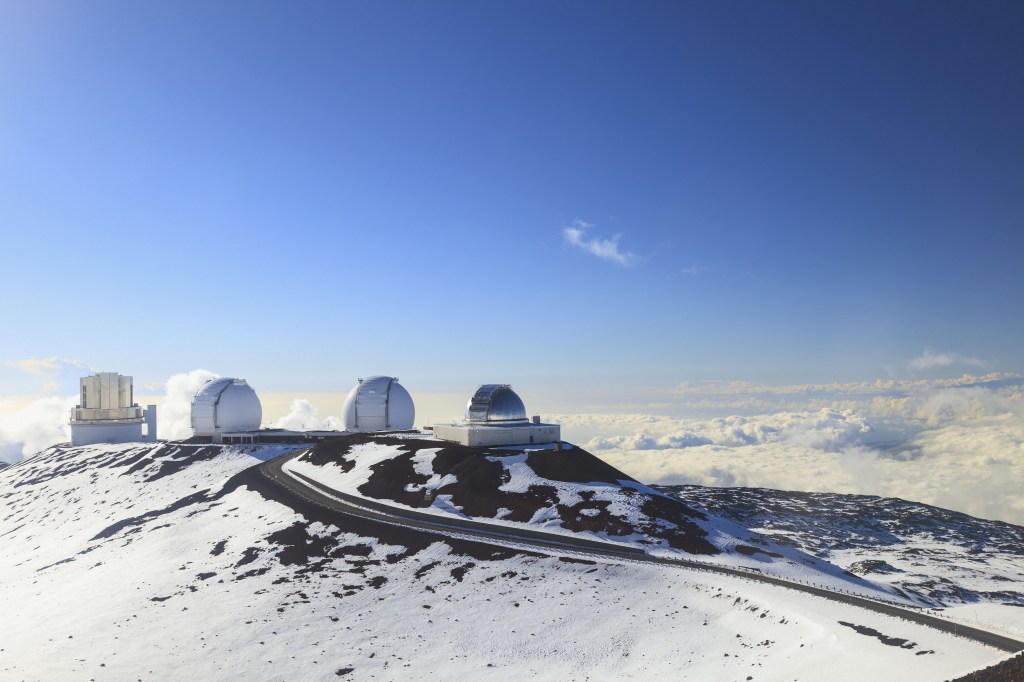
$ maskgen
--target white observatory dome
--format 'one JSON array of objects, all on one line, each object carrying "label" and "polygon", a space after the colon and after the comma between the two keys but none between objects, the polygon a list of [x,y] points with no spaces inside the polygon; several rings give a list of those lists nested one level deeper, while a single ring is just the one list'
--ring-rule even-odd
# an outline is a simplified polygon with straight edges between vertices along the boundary
[{"label": "white observatory dome", "polygon": [[220,378],[208,382],[196,393],[191,406],[191,423],[195,436],[212,436],[221,434],[254,431],[259,430],[262,419],[262,407],[258,396],[245,380],[230,378]]},{"label": "white observatory dome", "polygon": [[394,377],[384,376],[372,376],[360,380],[348,395],[343,407],[344,426],[346,431],[361,431],[359,432],[412,429],[415,418],[415,409],[413,401],[407,390]]},{"label": "white observatory dome", "polygon": [[519,423],[528,421],[525,406],[522,400],[512,389],[510,385],[504,384],[486,384],[480,386],[467,404],[465,416],[466,423]]}]

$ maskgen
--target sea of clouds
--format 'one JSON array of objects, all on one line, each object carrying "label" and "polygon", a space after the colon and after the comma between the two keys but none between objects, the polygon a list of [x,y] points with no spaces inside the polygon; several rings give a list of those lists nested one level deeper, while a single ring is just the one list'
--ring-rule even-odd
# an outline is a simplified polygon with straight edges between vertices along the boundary
[{"label": "sea of clouds", "polygon": [[[1024,415],[1023,378],[1008,375],[964,376],[957,379],[901,381],[813,386],[761,387],[734,383],[679,387],[676,392],[677,406],[682,412],[734,412],[723,416],[697,418],[644,414],[566,414],[551,417],[563,424],[563,437],[576,442],[644,483],[763,487],[790,490],[837,492],[897,497],[963,511],[976,516],[1024,524]],[[656,409],[667,409],[663,400]]]},{"label": "sea of clouds", "polygon": [[[694,484],[725,487],[740,486],[877,495],[907,499],[962,511],[976,516],[1024,524],[1024,380],[1018,375],[993,374],[944,379],[788,386],[760,386],[739,382],[706,382],[653,393],[649,404],[633,404],[631,413],[548,414],[544,419],[562,423],[563,439],[580,444],[638,480],[653,484]],[[0,460],[13,463],[56,443],[69,441],[68,411],[76,404],[76,397],[44,396],[18,406],[0,399]],[[170,440],[191,437],[190,402],[198,389],[217,374],[199,369],[171,376],[163,386],[159,410],[158,437]],[[340,429],[340,418],[320,415],[312,401],[294,398],[282,416],[264,414],[266,426],[299,430]]]}]

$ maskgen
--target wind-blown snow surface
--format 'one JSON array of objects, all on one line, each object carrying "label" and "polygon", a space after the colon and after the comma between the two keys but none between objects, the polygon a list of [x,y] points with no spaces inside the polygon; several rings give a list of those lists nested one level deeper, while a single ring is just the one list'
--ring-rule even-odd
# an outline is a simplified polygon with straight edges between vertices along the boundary
[{"label": "wind-blown snow surface", "polygon": [[973,622],[990,622],[1013,637],[1024,637],[1024,526],[973,518],[961,513],[898,499],[828,493],[807,493],[745,488],[722,489],[698,486],[672,486],[659,489],[697,508],[722,517],[814,555],[877,582],[884,582],[915,598],[920,603],[952,610],[958,619]]},{"label": "wind-blown snow surface", "polygon": [[422,674],[438,680],[591,679],[791,680],[828,678],[833,680],[946,679],[1003,657],[998,651],[912,624],[799,593],[738,579],[665,567],[557,559],[354,520],[313,507],[291,508],[256,490],[260,476],[249,467],[288,448],[280,446],[208,446],[171,444],[55,447],[0,472],[0,629],[0,678],[38,680],[204,679],[223,680],[405,679]]}]

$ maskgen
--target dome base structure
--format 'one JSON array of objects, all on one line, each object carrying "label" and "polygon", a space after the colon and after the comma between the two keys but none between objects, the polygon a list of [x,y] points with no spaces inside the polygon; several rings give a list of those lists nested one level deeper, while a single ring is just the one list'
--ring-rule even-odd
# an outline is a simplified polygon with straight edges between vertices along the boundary
[{"label": "dome base structure", "polygon": [[560,441],[560,425],[542,423],[538,421],[504,425],[490,424],[434,424],[433,429],[434,436],[439,439],[473,447],[492,447],[518,445],[545,444]]},{"label": "dome base structure", "polygon": [[72,445],[77,446],[104,443],[120,443],[145,442],[150,439],[143,435],[143,429],[144,419],[111,420],[91,422],[71,422]]},{"label": "dome base structure", "polygon": [[451,423],[434,424],[433,429],[435,438],[474,447],[489,447],[553,443],[560,440],[560,425],[541,423],[538,415],[528,420],[525,406],[522,400],[508,384],[482,384],[467,403],[463,424]]}]

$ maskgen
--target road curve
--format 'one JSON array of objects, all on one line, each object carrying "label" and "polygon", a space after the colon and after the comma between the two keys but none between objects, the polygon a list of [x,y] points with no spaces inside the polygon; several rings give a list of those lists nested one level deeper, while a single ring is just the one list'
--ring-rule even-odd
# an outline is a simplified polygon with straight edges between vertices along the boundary
[{"label": "road curve", "polygon": [[678,558],[649,556],[642,549],[612,546],[606,543],[459,519],[439,519],[434,516],[399,508],[332,490],[329,495],[319,489],[322,485],[300,474],[286,474],[282,468],[286,462],[304,453],[303,449],[263,463],[256,468],[264,477],[282,491],[308,502],[338,513],[374,522],[400,526],[423,532],[442,535],[454,533],[484,542],[497,540],[525,545],[540,553],[555,554],[560,549],[598,557],[666,565],[700,570],[744,578],[787,588],[914,622],[1008,652],[1024,652],[1024,643],[1003,635],[949,621],[912,609],[753,572]]}]

